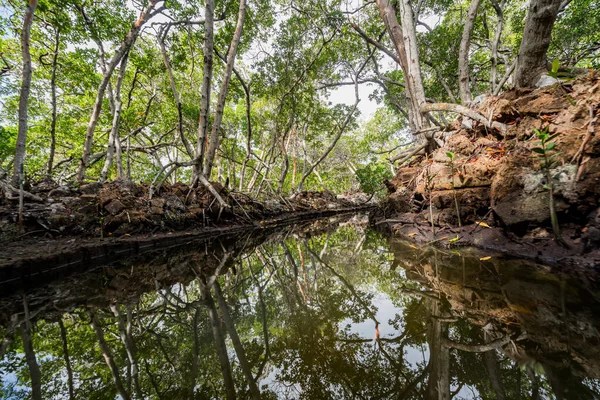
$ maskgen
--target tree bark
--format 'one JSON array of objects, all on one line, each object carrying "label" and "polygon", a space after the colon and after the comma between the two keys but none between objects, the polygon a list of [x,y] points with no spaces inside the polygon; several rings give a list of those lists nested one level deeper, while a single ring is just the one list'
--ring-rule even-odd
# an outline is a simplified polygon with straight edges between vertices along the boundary
[{"label": "tree bark", "polygon": [[246,356],[246,354],[233,322],[229,313],[229,310],[224,298],[218,280],[213,285],[215,289],[215,293],[224,324],[232,341],[240,366],[248,383],[252,398],[257,399],[261,399],[260,392],[252,374],[251,368]]},{"label": "tree bark", "polygon": [[211,86],[213,69],[214,28],[214,0],[205,0],[205,38],[203,52],[204,62],[203,75],[198,133],[197,133],[196,156],[194,166],[193,179],[195,182],[195,176],[202,174],[208,127],[208,119],[210,107]]},{"label": "tree bark", "polygon": [[47,174],[49,177],[52,173],[55,154],[56,142],[57,105],[56,82],[56,78],[58,63],[58,59],[60,40],[60,27],[55,27],[55,44],[52,61],[51,79],[50,83],[51,93],[51,97],[52,115],[50,131],[50,146],[47,170]]},{"label": "tree bark", "polygon": [[163,61],[167,70],[171,87],[176,104],[177,109],[178,113],[178,132],[181,140],[183,144],[190,159],[194,159],[194,154],[193,149],[191,145],[185,136],[183,126],[183,122],[182,105],[175,81],[169,58],[166,49],[165,42],[164,42],[167,31],[166,30],[163,34],[159,34],[158,40],[161,48],[161,52],[163,57]]},{"label": "tree bark", "polygon": [[71,400],[75,399],[74,393],[73,372],[70,360],[66,330],[62,319],[59,319],[58,323],[59,325],[62,344],[63,352],[63,359],[64,357],[67,373],[67,381],[69,393],[69,399]]},{"label": "tree bark", "polygon": [[515,83],[516,87],[530,87],[534,86],[538,78],[546,69],[547,62],[546,55],[551,39],[552,30],[561,5],[561,0],[531,0],[526,21],[522,40],[519,51],[515,74]]},{"label": "tree bark", "polygon": [[414,132],[419,130],[426,125],[426,121],[421,113],[420,106],[426,102],[424,88],[422,82],[415,26],[413,22],[414,18],[410,0],[402,0],[399,2],[401,19],[408,22],[401,25],[398,21],[395,12],[393,8],[388,0],[376,0],[380,15],[383,20],[391,40],[397,52],[401,68],[403,72],[406,84],[406,91],[409,115],[409,124],[412,131]]},{"label": "tree bark", "polygon": [[498,76],[498,51],[500,44],[504,23],[503,5],[501,5],[495,0],[490,0],[490,4],[491,3],[496,13],[498,20],[495,29],[495,33],[491,48],[491,63],[492,63],[490,75],[490,92],[493,93],[495,92]]},{"label": "tree bark", "polygon": [[223,376],[227,399],[231,400],[236,398],[236,393],[229,360],[227,353],[227,349],[221,328],[221,324],[215,304],[210,292],[210,288],[207,284],[203,289],[204,300],[207,302],[207,306],[217,353],[221,367],[221,371]]},{"label": "tree bark", "polygon": [[112,125],[107,148],[107,152],[104,166],[101,172],[100,182],[105,182],[114,158],[116,158],[117,170],[117,175],[119,179],[124,178],[124,173],[122,161],[122,154],[119,133],[119,129],[122,107],[121,94],[121,90],[126,70],[128,59],[128,50],[121,60],[120,69],[114,92],[114,111]]},{"label": "tree bark", "polygon": [[221,125],[227,94],[238,46],[241,38],[246,12],[246,0],[240,0],[237,24],[229,49],[227,56],[227,62],[219,95],[216,107],[215,114],[210,140],[203,171],[205,177],[210,178],[214,159],[218,146],[220,142],[219,137]]},{"label": "tree bark", "polygon": [[470,103],[472,99],[470,87],[469,55],[470,44],[478,9],[479,8],[480,0],[472,0],[464,25],[464,27],[459,49],[459,63],[458,67],[459,77],[459,89],[461,102],[464,106]]},{"label": "tree bark", "polygon": [[30,39],[31,27],[35,10],[37,9],[38,0],[29,0],[25,14],[21,36],[21,46],[23,62],[22,79],[20,93],[18,113],[18,131],[14,161],[13,177],[12,182],[14,186],[18,186],[20,180],[24,162],[28,125],[28,102],[30,90],[32,71],[30,48]]},{"label": "tree bark", "polygon": [[41,374],[39,366],[37,362],[36,355],[33,347],[31,335],[32,329],[28,303],[26,296],[24,294],[23,299],[25,317],[25,321],[21,325],[21,336],[23,344],[26,361],[29,369],[31,381],[32,393],[32,399],[37,400],[42,400],[41,381]]},{"label": "tree bark", "polygon": [[128,400],[131,398],[124,387],[119,373],[119,369],[115,362],[109,347],[106,342],[102,328],[95,313],[90,310],[91,325],[94,330],[99,343],[100,348],[104,358],[113,378],[117,391],[124,400]]},{"label": "tree bark", "polygon": [[131,366],[131,375],[136,396],[139,399],[144,399],[139,382],[139,368],[137,360],[136,348],[131,333],[131,324],[129,320],[126,328],[119,307],[116,305],[112,304],[110,307],[117,321],[119,331],[121,340],[125,348],[129,362]]},{"label": "tree bark", "polygon": [[77,174],[77,180],[80,182],[84,180],[90,154],[92,150],[94,131],[98,121],[102,107],[102,101],[106,90],[113,72],[117,65],[132,46],[139,34],[143,25],[153,16],[164,8],[164,5],[156,10],[153,9],[160,0],[150,0],[138,19],[133,24],[131,29],[126,35],[124,39],[108,64],[99,85],[93,110],[87,127],[83,152]]}]

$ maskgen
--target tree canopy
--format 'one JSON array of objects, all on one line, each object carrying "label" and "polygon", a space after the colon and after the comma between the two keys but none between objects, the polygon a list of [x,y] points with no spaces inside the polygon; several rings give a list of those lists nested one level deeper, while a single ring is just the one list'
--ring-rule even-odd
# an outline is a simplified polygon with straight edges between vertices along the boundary
[{"label": "tree canopy", "polygon": [[[267,196],[307,189],[378,191],[375,181],[394,172],[388,161],[397,159],[415,144],[429,149],[436,140],[427,133],[428,127],[446,123],[445,112],[422,110],[426,103],[458,103],[467,105],[480,94],[497,93],[513,85],[532,85],[546,65],[558,60],[561,72],[599,68],[600,34],[600,9],[594,1],[521,0],[363,1],[342,0],[290,2],[261,0],[108,2],[40,0],[25,2],[1,0],[0,9],[0,171],[17,185],[22,164],[26,180],[53,179],[61,183],[121,179],[150,182],[219,180],[240,191]],[[542,18],[533,11],[543,8],[548,14]]]}]

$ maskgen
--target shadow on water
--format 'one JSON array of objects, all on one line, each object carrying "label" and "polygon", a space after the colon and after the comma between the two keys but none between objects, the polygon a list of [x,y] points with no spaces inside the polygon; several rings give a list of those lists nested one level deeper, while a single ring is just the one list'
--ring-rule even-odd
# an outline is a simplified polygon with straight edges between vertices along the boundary
[{"label": "shadow on water", "polygon": [[278,230],[263,230],[210,240],[196,240],[78,272],[42,284],[22,285],[20,290],[0,295],[0,399],[45,398],[125,399],[140,398],[175,399],[194,398],[419,399],[596,399],[600,397],[599,289],[525,261],[496,259],[480,260],[480,255],[464,252],[452,254],[432,249],[422,249],[384,237],[368,229],[360,216],[312,222]]}]

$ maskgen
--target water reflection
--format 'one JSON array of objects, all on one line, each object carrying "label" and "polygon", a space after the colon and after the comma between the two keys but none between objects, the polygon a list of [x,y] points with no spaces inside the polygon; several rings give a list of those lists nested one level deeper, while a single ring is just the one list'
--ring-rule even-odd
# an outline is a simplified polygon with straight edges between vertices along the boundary
[{"label": "water reflection", "polygon": [[524,261],[480,260],[478,256],[417,249],[405,243],[390,241],[362,225],[322,221],[304,226],[185,244],[124,260],[18,293],[6,294],[0,300],[0,398],[51,398],[122,399],[245,398],[491,399],[596,399],[600,395],[600,362],[598,292],[595,285],[559,276]]}]

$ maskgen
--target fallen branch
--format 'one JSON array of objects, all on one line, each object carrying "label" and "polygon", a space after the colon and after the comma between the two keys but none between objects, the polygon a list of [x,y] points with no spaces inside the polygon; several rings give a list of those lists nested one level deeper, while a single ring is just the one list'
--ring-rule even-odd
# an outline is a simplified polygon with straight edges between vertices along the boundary
[{"label": "fallen branch", "polygon": [[[6,182],[0,181],[0,188],[4,190],[5,196],[9,199],[14,199],[13,195],[16,194],[18,195],[21,192],[10,184]],[[30,193],[26,191],[23,191],[23,196],[25,199],[37,202],[43,202],[44,200],[40,197],[36,195]]]},{"label": "fallen branch", "polygon": [[421,111],[424,112],[439,111],[454,112],[468,117],[480,123],[488,128],[494,128],[501,132],[501,133],[505,133],[508,127],[504,124],[500,123],[496,121],[490,122],[487,118],[475,111],[463,106],[457,104],[447,103],[433,103],[429,104],[425,104],[421,106]]},{"label": "fallen branch", "polygon": [[[427,144],[423,144],[419,146],[416,147],[405,156],[398,162],[398,167],[408,160],[420,151],[426,148]],[[398,157],[394,157],[390,159],[390,162],[393,163],[398,159]]]}]

